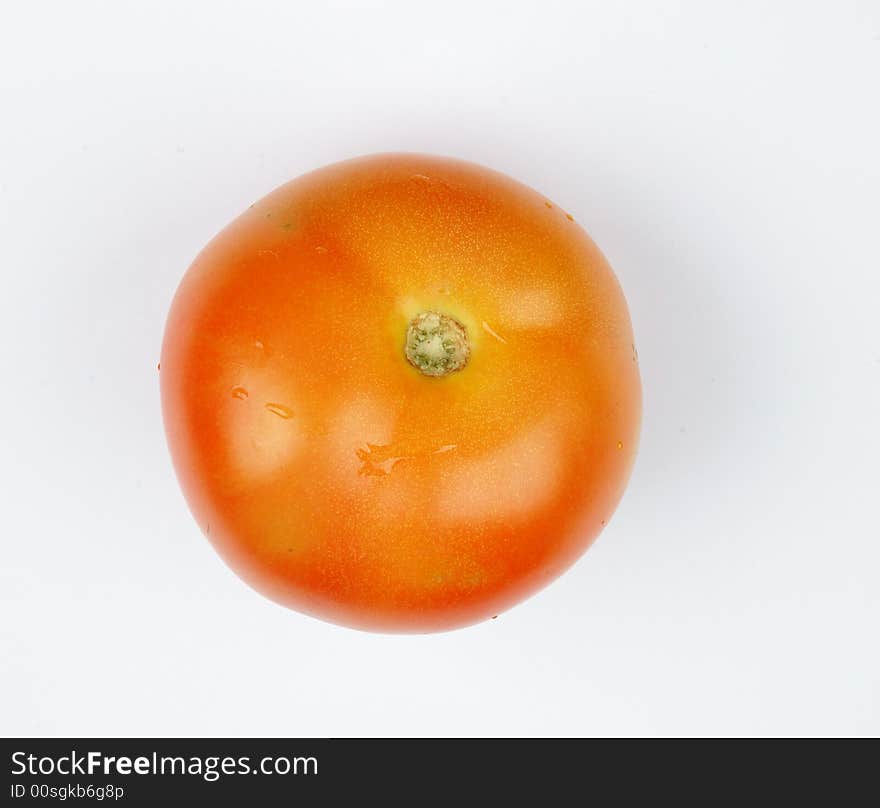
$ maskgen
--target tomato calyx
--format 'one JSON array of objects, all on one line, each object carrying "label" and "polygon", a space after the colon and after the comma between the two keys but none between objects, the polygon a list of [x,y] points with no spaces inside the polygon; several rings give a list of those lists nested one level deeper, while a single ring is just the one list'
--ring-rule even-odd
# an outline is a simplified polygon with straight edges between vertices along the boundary
[{"label": "tomato calyx", "polygon": [[466,327],[454,317],[432,311],[418,313],[409,323],[406,334],[405,355],[410,364],[426,376],[435,377],[443,377],[466,367],[470,354],[470,347]]}]

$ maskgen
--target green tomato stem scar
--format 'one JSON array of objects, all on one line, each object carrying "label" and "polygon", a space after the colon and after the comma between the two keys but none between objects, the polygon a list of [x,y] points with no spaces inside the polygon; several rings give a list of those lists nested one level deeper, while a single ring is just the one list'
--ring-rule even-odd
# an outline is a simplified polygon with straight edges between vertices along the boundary
[{"label": "green tomato stem scar", "polygon": [[444,377],[465,367],[470,355],[470,347],[465,326],[454,318],[440,313],[429,311],[420,313],[413,318],[409,324],[406,332],[405,355],[410,364],[426,376],[435,377]]}]

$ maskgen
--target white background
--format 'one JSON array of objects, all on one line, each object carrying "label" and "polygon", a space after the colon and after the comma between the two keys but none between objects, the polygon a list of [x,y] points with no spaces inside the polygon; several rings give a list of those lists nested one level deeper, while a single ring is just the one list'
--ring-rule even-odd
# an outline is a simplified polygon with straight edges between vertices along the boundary
[{"label": "white background", "polygon": [[[877,734],[880,730],[880,528],[878,522],[880,427],[880,6],[874,2],[391,2],[9,3],[0,26],[0,266],[2,563],[0,573],[0,732],[7,734],[140,735]],[[160,421],[156,366],[166,311],[182,273],[204,242],[249,204],[285,180],[330,161],[383,150],[425,151],[479,161],[536,187],[582,222],[612,261],[630,302],[646,390],[642,446],[630,487],[616,516],[594,548],[561,580],[494,622],[448,634],[422,637],[368,635],[314,621],[261,599],[228,571],[196,529],[174,479]]]}]

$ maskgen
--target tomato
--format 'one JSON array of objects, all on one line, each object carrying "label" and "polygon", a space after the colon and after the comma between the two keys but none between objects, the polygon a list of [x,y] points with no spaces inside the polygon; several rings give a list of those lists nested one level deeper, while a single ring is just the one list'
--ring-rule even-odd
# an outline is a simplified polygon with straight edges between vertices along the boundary
[{"label": "tomato", "polygon": [[311,615],[361,629],[415,632],[444,630],[491,618],[551,581],[577,559],[606,524],[624,489],[636,452],[641,402],[640,382],[627,304],[608,263],[573,217],[533,190],[493,171],[469,163],[427,156],[390,154],[350,160],[303,175],[257,202],[209,243],[182,279],[168,318],[159,366],[164,422],[176,471],[193,514],[221,556],[242,578],[267,597]]}]

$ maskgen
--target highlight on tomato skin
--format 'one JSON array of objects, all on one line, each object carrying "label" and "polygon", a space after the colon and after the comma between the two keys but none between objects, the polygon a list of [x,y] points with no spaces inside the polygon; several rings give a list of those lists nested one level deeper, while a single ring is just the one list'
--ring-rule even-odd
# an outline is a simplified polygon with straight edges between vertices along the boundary
[{"label": "highlight on tomato skin", "polygon": [[535,592],[567,569],[592,544],[622,496],[636,454],[642,393],[631,325],[623,293],[607,261],[573,216],[538,192],[488,168],[448,158],[409,154],[381,154],[330,165],[295,179],[254,204],[204,247],[180,283],[168,316],[159,365],[163,416],[174,467],[192,513],[220,555],[253,588],[282,604],[319,618],[359,629],[390,632],[433,632],[488,620]]}]

